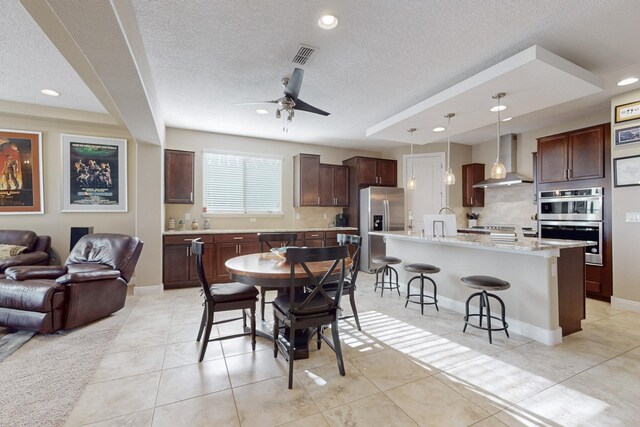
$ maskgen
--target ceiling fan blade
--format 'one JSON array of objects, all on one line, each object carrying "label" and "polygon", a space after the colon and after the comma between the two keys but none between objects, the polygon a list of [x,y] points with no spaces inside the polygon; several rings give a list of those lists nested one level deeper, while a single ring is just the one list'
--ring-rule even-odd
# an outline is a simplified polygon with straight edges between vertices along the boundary
[{"label": "ceiling fan blade", "polygon": [[322,115],[324,116],[328,116],[331,114],[327,112],[308,104],[303,101],[299,99],[294,102],[296,103],[295,104],[294,109],[297,110],[309,112]]},{"label": "ceiling fan blade", "polygon": [[278,104],[278,101],[276,100],[272,100],[274,101],[259,101],[253,102],[237,103],[231,104],[235,106],[248,105],[269,104]]},{"label": "ceiling fan blade", "polygon": [[284,92],[285,95],[291,98],[295,101],[298,97],[300,91],[304,73],[304,70],[299,68],[295,68],[293,73],[291,77],[288,82]]}]

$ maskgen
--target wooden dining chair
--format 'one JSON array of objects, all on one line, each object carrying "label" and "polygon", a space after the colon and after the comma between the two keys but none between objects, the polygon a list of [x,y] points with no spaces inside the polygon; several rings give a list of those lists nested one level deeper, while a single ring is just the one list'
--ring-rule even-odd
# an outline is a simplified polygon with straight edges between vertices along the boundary
[{"label": "wooden dining chair", "polygon": [[[283,243],[286,246],[294,246],[297,239],[297,233],[258,233],[258,239],[260,243],[260,252],[268,252],[274,247],[281,247]],[[266,301],[266,291],[276,291],[279,289],[265,286],[260,286],[260,291],[261,299],[260,303],[261,311],[261,320],[265,322],[264,312],[265,314],[265,304],[272,302],[270,301]]]},{"label": "wooden dining chair", "polygon": [[[352,263],[349,268],[346,275],[343,288],[343,295],[349,295],[349,300],[353,315],[341,316],[341,320],[353,317],[356,323],[357,328],[360,332],[361,329],[355,299],[356,281],[359,269],[361,245],[362,238],[358,235],[341,234],[337,234],[337,240],[339,245],[347,245],[350,249],[353,248],[351,255]],[[333,283],[326,286],[325,288],[329,292],[334,292],[337,287],[337,283]]]},{"label": "wooden dining chair", "polygon": [[[282,295],[275,298],[273,302],[274,316],[274,329],[273,333],[274,357],[277,358],[279,350],[288,361],[289,369],[288,388],[292,389],[295,331],[310,328],[316,328],[318,348],[323,339],[335,353],[340,375],[345,375],[338,325],[338,314],[340,300],[343,289],[345,274],[345,260],[349,257],[348,246],[338,246],[321,248],[290,248],[286,253],[286,258],[290,265],[290,283],[288,295]],[[308,265],[315,262],[326,262],[326,270],[322,276],[314,275]],[[302,271],[306,284],[312,286],[311,292],[304,292],[300,277],[296,277],[296,271]],[[323,325],[331,324],[332,336],[332,342],[327,339],[322,332]],[[288,344],[279,339],[280,333],[289,327],[289,339]],[[328,283],[337,283],[337,287],[332,296],[324,288]]]},{"label": "wooden dining chair", "polygon": [[[191,248],[196,257],[196,266],[204,300],[204,308],[196,342],[200,342],[204,330],[204,340],[200,348],[199,363],[203,360],[209,342],[234,338],[251,335],[252,350],[255,351],[256,342],[255,333],[256,329],[255,312],[258,290],[253,286],[235,282],[229,283],[209,284],[205,275],[203,266],[204,244],[200,239],[193,239]],[[250,310],[250,332],[247,332],[210,339],[212,326],[242,319],[244,330],[247,325],[246,319],[247,315],[245,310]],[[242,317],[238,317],[214,322],[214,313],[242,309]]]}]

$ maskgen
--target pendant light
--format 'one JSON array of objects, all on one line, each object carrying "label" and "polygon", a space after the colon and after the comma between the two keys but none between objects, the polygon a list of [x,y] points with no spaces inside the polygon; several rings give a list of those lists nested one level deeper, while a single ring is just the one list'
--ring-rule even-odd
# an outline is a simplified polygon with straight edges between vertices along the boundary
[{"label": "pendant light", "polygon": [[444,117],[448,119],[448,123],[447,130],[448,131],[447,144],[448,161],[447,163],[448,167],[445,176],[445,185],[451,185],[455,184],[455,176],[451,168],[450,159],[451,155],[450,138],[450,124],[451,118],[456,115],[453,113],[447,113]]},{"label": "pendant light", "polygon": [[500,122],[501,124],[500,115],[501,107],[500,103],[500,99],[506,95],[503,91],[492,96],[493,99],[497,99],[498,103],[497,109],[497,151],[496,160],[491,170],[491,179],[501,179],[505,178],[506,174],[506,170],[505,165],[501,163],[499,158],[500,152]]},{"label": "pendant light", "polygon": [[416,180],[414,175],[413,164],[413,134],[416,130],[416,128],[411,128],[407,130],[410,134],[410,153],[411,169],[411,173],[410,177],[407,182],[407,188],[410,190],[414,190],[416,187]]}]

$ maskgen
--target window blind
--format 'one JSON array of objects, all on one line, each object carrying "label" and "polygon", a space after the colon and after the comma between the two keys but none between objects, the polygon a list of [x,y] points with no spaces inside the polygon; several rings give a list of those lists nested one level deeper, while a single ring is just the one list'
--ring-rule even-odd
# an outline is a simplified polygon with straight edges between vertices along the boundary
[{"label": "window blind", "polygon": [[244,155],[209,152],[203,152],[204,204],[208,212],[212,213],[229,214],[239,213],[250,214],[282,214],[281,200],[282,168],[282,159],[270,157],[261,157],[257,155]]}]

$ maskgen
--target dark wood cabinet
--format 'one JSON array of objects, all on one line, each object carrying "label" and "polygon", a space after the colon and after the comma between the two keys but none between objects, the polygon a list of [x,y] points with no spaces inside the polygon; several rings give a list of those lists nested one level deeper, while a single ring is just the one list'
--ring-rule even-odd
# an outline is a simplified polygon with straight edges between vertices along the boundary
[{"label": "dark wood cabinet", "polygon": [[319,206],[332,207],[346,207],[348,204],[348,176],[349,172],[348,167],[337,165],[320,164],[319,173]]},{"label": "dark wood cabinet", "polygon": [[462,203],[464,207],[484,207],[484,188],[473,188],[473,185],[484,180],[485,178],[485,164],[474,163],[470,164],[462,165]]},{"label": "dark wood cabinet", "polygon": [[241,234],[227,234],[215,235],[214,240],[214,272],[213,281],[216,283],[230,281],[230,276],[225,266],[226,261],[231,258],[242,255],[256,253],[260,251],[260,247],[256,233],[243,233]]},{"label": "dark wood cabinet", "polygon": [[201,238],[205,244],[204,248],[205,250],[203,264],[206,276],[209,278],[213,277],[213,264],[212,262],[214,250],[213,244],[213,237],[209,235],[174,235],[170,236],[164,236],[163,255],[163,282],[166,289],[172,289],[186,287],[199,286],[199,280],[195,264],[195,258],[191,251],[191,241],[196,238]]},{"label": "dark wood cabinet", "polygon": [[194,204],[194,165],[195,153],[187,151],[173,150],[165,149],[165,164],[164,201],[168,204]]},{"label": "dark wood cabinet", "polygon": [[311,206],[320,206],[319,180],[320,170],[320,155],[300,154],[294,157],[294,206],[298,207]]},{"label": "dark wood cabinet", "polygon": [[349,167],[348,182],[348,205],[344,212],[349,226],[354,227],[359,227],[359,192],[361,188],[365,188],[371,186],[378,186],[397,187],[397,161],[393,160],[356,156],[343,161],[343,165]]},{"label": "dark wood cabinet", "polygon": [[605,145],[604,130],[602,125],[542,138],[538,139],[537,173],[538,183],[548,183],[600,178],[604,178],[604,161]]},{"label": "dark wood cabinet", "polygon": [[348,191],[348,176],[349,172],[348,168],[338,165],[320,164],[320,156],[308,154],[299,154],[294,157],[294,206],[299,207],[311,206],[326,207],[347,207],[349,198]]}]

